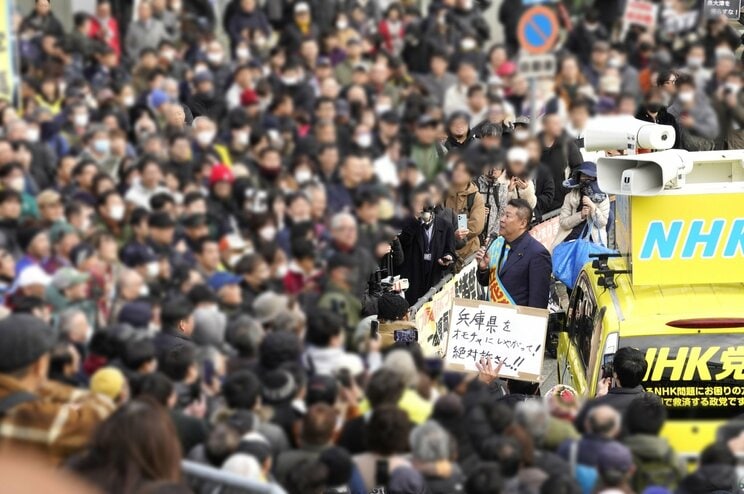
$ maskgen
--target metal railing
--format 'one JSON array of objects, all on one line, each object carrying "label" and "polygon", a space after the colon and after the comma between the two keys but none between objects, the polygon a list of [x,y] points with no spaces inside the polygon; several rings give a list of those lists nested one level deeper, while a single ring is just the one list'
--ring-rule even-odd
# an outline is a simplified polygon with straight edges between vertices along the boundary
[{"label": "metal railing", "polygon": [[269,494],[276,492],[271,485],[253,480],[228,472],[224,471],[188,460],[182,460],[181,466],[185,481],[194,492],[198,494]]}]

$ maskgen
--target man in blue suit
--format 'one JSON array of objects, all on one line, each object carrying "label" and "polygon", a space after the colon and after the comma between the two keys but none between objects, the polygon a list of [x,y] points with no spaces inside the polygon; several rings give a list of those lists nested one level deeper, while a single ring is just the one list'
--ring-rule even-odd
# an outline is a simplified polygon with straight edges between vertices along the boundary
[{"label": "man in blue suit", "polygon": [[[503,247],[496,252],[492,249],[481,248],[476,257],[479,263],[478,279],[482,286],[493,286],[489,292],[494,293],[493,285],[497,278],[508,299],[516,305],[547,309],[552,268],[551,256],[545,247],[530,235],[528,231],[533,212],[528,203],[523,199],[515,199],[508,202],[500,222],[500,234],[503,238]],[[498,262],[491,262],[491,257],[498,258]]]}]

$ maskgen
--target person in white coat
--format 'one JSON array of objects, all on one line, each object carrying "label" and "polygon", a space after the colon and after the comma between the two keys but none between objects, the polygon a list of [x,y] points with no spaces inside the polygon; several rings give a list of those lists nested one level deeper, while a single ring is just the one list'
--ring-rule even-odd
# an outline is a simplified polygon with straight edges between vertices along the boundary
[{"label": "person in white coat", "polygon": [[580,238],[587,227],[590,241],[607,246],[607,235],[606,230],[610,209],[610,201],[608,196],[600,191],[597,185],[597,175],[596,164],[592,162],[584,162],[563,185],[571,190],[565,197],[559,220],[560,227],[550,252],[560,243]]}]

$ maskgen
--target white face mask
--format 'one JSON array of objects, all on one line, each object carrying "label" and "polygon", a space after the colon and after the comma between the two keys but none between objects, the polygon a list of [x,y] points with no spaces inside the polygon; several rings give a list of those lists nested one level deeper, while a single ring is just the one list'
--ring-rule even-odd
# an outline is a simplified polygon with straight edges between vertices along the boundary
[{"label": "white face mask", "polygon": [[207,145],[211,144],[215,136],[214,132],[208,131],[204,131],[197,133],[196,138],[199,144],[203,146],[207,146]]},{"label": "white face mask", "polygon": [[86,217],[81,220],[81,228],[82,232],[88,232],[86,231],[90,228],[91,222],[90,217]]},{"label": "white face mask", "polygon": [[75,114],[73,120],[75,124],[75,125],[79,127],[83,127],[87,125],[89,121],[89,117],[88,114]]},{"label": "white face mask", "polygon": [[727,83],[726,85],[725,83],[725,88],[729,91],[734,94],[738,94],[739,90],[741,89],[739,85],[734,83]]},{"label": "white face mask", "polygon": [[522,141],[526,140],[530,137],[529,131],[525,130],[515,130],[514,132],[514,136],[515,140]]},{"label": "white face mask", "polygon": [[288,266],[283,264],[276,269],[276,279],[280,279],[285,277],[288,271]]},{"label": "white face mask", "polygon": [[475,40],[471,38],[466,38],[461,41],[461,47],[464,51],[468,51],[472,50],[476,48],[477,44]]},{"label": "white face mask", "polygon": [[273,226],[265,226],[259,230],[259,235],[263,240],[268,242],[273,241],[276,235],[276,228]]},{"label": "white face mask", "polygon": [[139,290],[139,293],[138,293],[140,296],[145,297],[149,296],[150,290],[149,292],[149,287],[147,284],[143,284]]},{"label": "white face mask", "polygon": [[364,133],[366,134],[361,134],[356,137],[355,141],[360,147],[365,148],[369,148],[372,144],[372,135],[368,133]]},{"label": "white face mask", "polygon": [[336,23],[336,28],[339,30],[343,30],[347,28],[348,26],[348,21],[345,19],[339,19]]},{"label": "white face mask", "polygon": [[249,58],[250,56],[250,52],[248,48],[242,47],[236,49],[236,55],[238,59],[244,60]]},{"label": "white face mask", "polygon": [[375,106],[375,112],[378,116],[383,114],[392,109],[393,108],[389,105],[384,104],[380,104]]},{"label": "white face mask", "polygon": [[243,256],[240,254],[234,254],[230,256],[229,261],[230,267],[235,267],[235,266],[240,260]]},{"label": "white face mask", "polygon": [[29,127],[26,134],[26,138],[29,142],[34,143],[38,142],[40,137],[40,129],[36,127]]},{"label": "white face mask", "polygon": [[222,63],[224,57],[223,53],[216,52],[212,52],[207,54],[207,58],[210,63],[214,64],[218,64]]},{"label": "white face mask", "polygon": [[695,98],[694,92],[690,91],[683,91],[685,92],[680,92],[678,95],[680,101],[684,103],[690,103],[694,101],[694,96]]},{"label": "white face mask", "polygon": [[18,192],[23,192],[25,188],[25,181],[24,177],[17,177],[10,180],[9,183],[10,188],[14,189]]},{"label": "white face mask", "polygon": [[194,72],[195,74],[199,74],[204,72],[208,72],[209,71],[208,67],[207,67],[203,65],[198,65],[194,67]]},{"label": "white face mask", "polygon": [[115,221],[121,221],[124,217],[125,213],[125,209],[124,205],[115,205],[110,208],[109,213],[109,217]]},{"label": "white face mask", "polygon": [[295,179],[299,184],[303,184],[309,181],[313,178],[313,175],[311,171],[305,169],[301,169],[301,170],[296,171],[294,175]]},{"label": "white face mask", "polygon": [[173,61],[175,57],[175,52],[172,50],[166,50],[162,52],[161,51],[161,56],[165,59],[169,61]]},{"label": "white face mask", "polygon": [[135,103],[135,97],[132,95],[127,95],[122,98],[122,102],[124,106],[128,108],[132,107]]},{"label": "white face mask", "polygon": [[290,76],[288,77],[282,77],[282,83],[286,85],[291,86],[295,85],[299,83],[299,77],[294,76]]},{"label": "white face mask", "polygon": [[235,133],[235,139],[238,144],[242,146],[243,146],[247,145],[249,141],[249,137],[250,137],[248,132],[241,131]]},{"label": "white face mask", "polygon": [[687,58],[687,64],[689,68],[694,69],[698,69],[703,66],[704,60],[703,58],[691,56]]},{"label": "white face mask", "polygon": [[158,276],[160,272],[160,267],[158,262],[156,261],[152,261],[154,262],[149,262],[146,267],[147,272],[147,276],[150,278],[154,278]]}]

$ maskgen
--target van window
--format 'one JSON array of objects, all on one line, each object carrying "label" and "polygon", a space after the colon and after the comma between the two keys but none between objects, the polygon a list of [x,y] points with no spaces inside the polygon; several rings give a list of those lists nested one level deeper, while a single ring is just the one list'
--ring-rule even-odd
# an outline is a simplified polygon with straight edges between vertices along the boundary
[{"label": "van window", "polygon": [[648,368],[643,384],[645,389],[660,396],[667,407],[670,419],[683,420],[725,420],[739,415],[744,405],[744,350],[741,333],[703,334],[672,334],[625,338],[620,338],[620,347],[630,346],[645,352]]},{"label": "van window", "polygon": [[577,349],[585,367],[589,364],[591,353],[591,345],[592,335],[594,328],[594,318],[596,313],[597,307],[588,279],[585,274],[582,273],[577,282],[572,293],[569,307],[567,323],[568,331],[573,343]]}]

